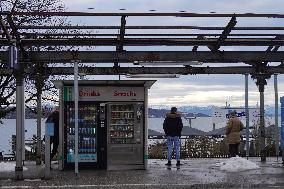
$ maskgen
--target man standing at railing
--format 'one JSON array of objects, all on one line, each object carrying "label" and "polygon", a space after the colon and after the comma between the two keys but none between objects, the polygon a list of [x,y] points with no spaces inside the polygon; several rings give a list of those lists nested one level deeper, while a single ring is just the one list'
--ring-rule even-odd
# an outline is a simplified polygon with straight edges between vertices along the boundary
[{"label": "man standing at railing", "polygon": [[166,136],[167,138],[167,150],[168,148],[167,156],[168,162],[166,165],[171,166],[172,152],[173,145],[175,146],[176,158],[177,162],[176,164],[177,166],[181,165],[180,160],[180,141],[181,133],[183,126],[182,120],[181,118],[181,114],[177,113],[177,109],[176,107],[172,107],[171,110],[171,112],[167,114],[163,124],[163,128]]}]

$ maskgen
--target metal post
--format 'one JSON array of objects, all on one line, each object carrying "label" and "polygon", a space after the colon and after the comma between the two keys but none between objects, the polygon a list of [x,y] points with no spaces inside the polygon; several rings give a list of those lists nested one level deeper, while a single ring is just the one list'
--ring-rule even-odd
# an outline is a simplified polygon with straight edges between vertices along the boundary
[{"label": "metal post", "polygon": [[[261,91],[260,92],[260,148],[261,162],[266,162],[266,158],[265,141],[265,128],[264,111],[264,94],[263,90]],[[261,87],[260,85],[259,87]],[[264,89],[264,86],[263,87]]]},{"label": "metal post", "polygon": [[24,115],[23,116],[23,111],[24,101],[22,101],[22,97],[24,94],[23,82],[23,78],[17,76],[16,81],[16,125],[16,158],[15,175],[15,179],[18,180],[22,180],[23,178],[23,159],[22,155],[23,145],[22,146],[23,128],[24,124],[22,119]]},{"label": "metal post", "polygon": [[23,81],[22,88],[23,92],[21,96],[21,102],[22,114],[21,118],[22,126],[22,144],[21,142],[22,146],[22,159],[23,165],[24,167],[25,155],[25,123],[24,125],[25,121],[25,94],[24,90],[25,92],[24,88],[25,80],[23,77]]},{"label": "metal post", "polygon": [[45,179],[49,179],[50,177],[50,165],[51,167],[50,162],[50,136],[46,133],[48,133],[47,129],[47,125],[45,125],[45,165],[44,174],[45,172],[44,177]]},{"label": "metal post", "polygon": [[246,156],[248,160],[249,154],[249,114],[248,99],[248,74],[245,74],[245,107],[246,123]]},{"label": "metal post", "polygon": [[278,93],[277,78],[277,74],[274,74],[274,82],[275,98],[275,147],[277,159],[277,163],[278,162],[279,150],[279,138],[278,123],[278,113],[279,115],[278,110]]},{"label": "metal post", "polygon": [[145,129],[144,127],[145,136],[144,141],[145,139],[144,152],[145,155],[144,160],[144,168],[147,169],[148,165],[148,88],[146,87],[144,88],[145,94],[144,109],[145,113],[144,111],[145,122],[144,125]]},{"label": "metal post", "polygon": [[282,163],[284,166],[284,97],[282,97],[284,96],[280,97],[281,109],[281,145],[282,159]]},{"label": "metal post", "polygon": [[61,82],[58,86],[59,90],[59,105],[60,109],[59,118],[59,145],[58,149],[59,159],[59,170],[63,170],[64,162],[64,135],[63,118],[64,109],[63,92],[63,86]]},{"label": "metal post", "polygon": [[16,158],[15,175],[15,179],[18,180],[22,180],[23,178],[23,156],[25,155],[23,151],[25,150],[24,141],[25,141],[24,128],[25,115],[24,110],[25,106],[24,95],[24,86],[23,88],[24,81],[22,76],[20,72],[20,66],[18,60],[18,50],[16,46],[16,42],[12,40],[12,45],[11,45],[9,50],[10,58],[9,62],[10,64],[10,68],[14,68],[17,72],[16,79]]},{"label": "metal post", "polygon": [[41,101],[42,103],[41,99],[42,95],[41,93],[41,89],[38,88],[37,95],[37,144],[36,165],[41,165],[42,160],[41,155],[41,118],[42,112]]},{"label": "metal post", "polygon": [[75,172],[76,176],[77,176],[79,172],[78,167],[78,62],[74,62],[74,95],[75,111]]},{"label": "metal post", "polygon": [[254,79],[257,79],[256,84],[258,86],[260,95],[260,128],[260,150],[261,162],[266,162],[266,157],[265,140],[265,128],[264,111],[264,86],[267,84],[266,79],[268,79],[272,76],[271,75],[259,74],[255,75],[252,75],[253,80]]}]

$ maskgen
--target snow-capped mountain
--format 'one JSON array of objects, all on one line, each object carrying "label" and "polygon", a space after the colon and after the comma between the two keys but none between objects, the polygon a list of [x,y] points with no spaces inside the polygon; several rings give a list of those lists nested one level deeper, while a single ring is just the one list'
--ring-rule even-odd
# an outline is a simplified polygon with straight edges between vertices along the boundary
[{"label": "snow-capped mountain", "polygon": [[[197,106],[177,106],[179,112],[189,113],[193,113],[195,114],[200,113],[205,114],[211,116],[212,106],[213,105],[210,105],[208,106],[201,107]],[[273,115],[275,114],[275,110],[274,106],[266,105],[265,108],[265,114],[269,115]],[[170,110],[171,108],[171,106],[159,105],[155,105],[153,106],[149,106],[149,108],[160,110]],[[279,105],[279,111],[278,109],[279,116],[281,113],[281,108]],[[254,106],[250,108],[257,108]]]}]

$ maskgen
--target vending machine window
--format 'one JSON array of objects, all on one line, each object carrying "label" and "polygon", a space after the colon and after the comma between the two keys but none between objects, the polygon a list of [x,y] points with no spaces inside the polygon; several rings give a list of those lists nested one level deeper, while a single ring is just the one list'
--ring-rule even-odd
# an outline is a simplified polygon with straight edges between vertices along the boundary
[{"label": "vending machine window", "polygon": [[[79,104],[78,117],[78,131],[79,135],[78,142],[78,162],[97,162],[97,106],[94,104]],[[74,103],[66,105],[66,127],[67,141],[66,139],[67,145],[67,163],[71,163],[74,162],[75,146],[75,118]]]},{"label": "vending machine window", "polygon": [[108,141],[112,144],[132,144],[135,142],[134,139],[134,108],[133,104],[128,104],[130,105],[112,105],[110,106],[111,112],[111,121],[109,130],[110,136],[110,140]]}]

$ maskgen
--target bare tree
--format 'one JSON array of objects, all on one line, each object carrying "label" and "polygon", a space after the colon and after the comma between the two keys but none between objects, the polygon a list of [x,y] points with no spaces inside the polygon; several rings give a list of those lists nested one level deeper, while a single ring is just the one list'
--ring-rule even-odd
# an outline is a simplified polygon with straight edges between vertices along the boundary
[{"label": "bare tree", "polygon": [[[45,91],[49,91],[43,98],[44,100],[53,101],[55,100],[47,96],[55,96],[50,93],[56,93],[56,92],[48,80],[48,75],[45,74],[45,69],[47,66],[47,64],[31,64],[23,66],[27,68],[27,67],[33,71],[31,75],[25,75],[26,81],[26,85],[25,91],[26,97],[25,101],[27,105],[27,107],[34,106],[38,95]],[[64,6],[60,2],[60,0],[8,0],[4,1],[0,1],[1,11],[6,11],[10,12],[17,11],[64,11]],[[9,113],[15,110],[15,93],[16,89],[15,80],[14,76],[0,76],[0,119],[4,117]],[[49,17],[31,16],[27,17],[23,16],[13,16],[12,19],[15,25],[26,25],[24,24],[33,25],[47,25],[51,23],[54,24],[62,25],[66,24],[66,20],[64,17],[56,18]],[[21,48],[20,51],[30,50],[34,50],[38,51],[51,49],[48,47],[43,48],[35,47],[30,47],[27,49]],[[15,32],[9,29],[9,34],[16,39]],[[7,17],[2,17],[6,25],[9,25]],[[7,65],[0,61],[0,67],[6,67]],[[2,34],[2,38],[6,37],[3,31]],[[8,50],[8,48],[3,48],[0,50]],[[36,36],[29,36],[32,37],[38,37]]]}]

